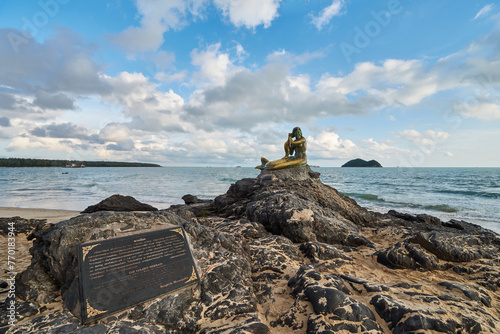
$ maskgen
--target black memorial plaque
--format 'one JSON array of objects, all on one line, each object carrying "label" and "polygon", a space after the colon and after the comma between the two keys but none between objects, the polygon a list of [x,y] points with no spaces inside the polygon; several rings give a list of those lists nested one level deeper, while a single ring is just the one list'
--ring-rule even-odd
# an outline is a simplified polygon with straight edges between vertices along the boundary
[{"label": "black memorial plaque", "polygon": [[191,252],[182,226],[112,239],[83,244],[78,246],[79,275],[82,309],[82,322],[87,323],[104,317],[112,313],[174,290],[199,282],[199,278]]}]

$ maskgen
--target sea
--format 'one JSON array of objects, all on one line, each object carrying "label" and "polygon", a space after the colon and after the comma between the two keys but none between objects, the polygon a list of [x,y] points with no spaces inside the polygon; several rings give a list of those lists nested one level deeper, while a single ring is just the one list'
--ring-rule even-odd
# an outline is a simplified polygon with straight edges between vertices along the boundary
[{"label": "sea", "polygon": [[[165,209],[174,204],[183,204],[182,195],[191,194],[201,199],[212,199],[228,190],[231,184],[243,178],[256,177],[259,173],[258,169],[242,167],[157,167],[122,168],[108,167],[106,168],[0,168],[0,207],[36,208],[74,210],[80,211],[114,194],[129,195],[142,202],[150,204],[160,209]],[[500,234],[500,168],[334,168],[312,167],[314,171],[321,172],[321,181],[357,201],[359,205],[371,210],[384,213],[392,209],[402,212],[414,214],[424,213],[436,216],[445,221],[452,219],[464,220],[494,231]]]}]

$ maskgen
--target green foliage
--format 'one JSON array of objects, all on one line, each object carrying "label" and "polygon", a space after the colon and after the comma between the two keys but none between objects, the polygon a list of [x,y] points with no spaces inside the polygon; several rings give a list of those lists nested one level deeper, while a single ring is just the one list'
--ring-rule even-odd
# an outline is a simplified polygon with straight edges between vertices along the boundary
[{"label": "green foliage", "polygon": [[0,167],[64,167],[67,165],[75,164],[80,165],[82,164],[86,167],[162,167],[159,165],[150,163],[128,162],[99,161],[74,161],[60,160],[38,159],[10,158],[0,158]]}]

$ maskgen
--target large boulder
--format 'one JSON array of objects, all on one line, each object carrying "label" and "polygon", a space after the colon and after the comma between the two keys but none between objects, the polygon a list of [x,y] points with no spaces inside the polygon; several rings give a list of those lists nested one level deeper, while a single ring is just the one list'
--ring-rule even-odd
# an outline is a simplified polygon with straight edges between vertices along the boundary
[{"label": "large boulder", "polygon": [[232,217],[243,217],[261,223],[270,232],[277,235],[282,235],[297,243],[316,241],[332,244],[341,244],[351,246],[372,246],[371,242],[359,233],[362,227],[375,222],[380,219],[381,215],[367,211],[350,198],[341,194],[337,190],[322,183],[317,176],[309,167],[300,167],[273,171],[265,170],[255,179],[243,179],[230,186],[226,194],[217,197],[214,201],[216,212],[222,215]]},{"label": "large boulder", "polygon": [[[27,301],[34,311],[25,316],[29,316],[38,313],[37,308],[44,304],[56,303],[62,298],[65,312],[59,312],[58,318],[66,319],[64,322],[50,327],[53,332],[62,331],[63,326],[70,326],[75,330],[88,328],[79,325],[77,320],[67,321],[72,317],[67,310],[79,317],[79,288],[77,251],[77,245],[91,241],[103,240],[177,226],[183,226],[192,247],[192,253],[202,275],[201,282],[196,286],[165,296],[160,296],[149,303],[146,308],[142,303],[121,312],[120,324],[113,322],[113,316],[101,321],[99,325],[105,333],[118,325],[123,331],[140,330],[144,332],[163,332],[167,329],[173,332],[194,332],[202,329],[201,319],[208,319],[212,322],[237,317],[255,318],[253,314],[257,307],[251,276],[250,247],[241,235],[221,232],[211,227],[188,221],[172,213],[158,211],[153,213],[100,212],[79,216],[35,232],[34,246],[31,250],[33,257],[31,265],[16,278],[17,297]],[[22,333],[35,325],[19,326],[13,333]],[[53,321],[43,314],[35,322]],[[265,328],[260,325],[256,325],[259,329]]]},{"label": "large boulder", "polygon": [[119,211],[123,212],[134,211],[157,211],[158,209],[148,204],[142,203],[138,201],[134,198],[130,196],[125,196],[116,194],[107,198],[95,205],[90,206],[85,209],[82,213],[92,213],[100,211]]}]

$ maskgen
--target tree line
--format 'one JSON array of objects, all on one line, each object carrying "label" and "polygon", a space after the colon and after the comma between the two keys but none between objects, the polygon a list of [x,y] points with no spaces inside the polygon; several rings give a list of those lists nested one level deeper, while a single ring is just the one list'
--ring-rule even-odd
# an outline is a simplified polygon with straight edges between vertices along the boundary
[{"label": "tree line", "polygon": [[101,161],[78,161],[41,159],[13,158],[0,158],[0,167],[65,167],[72,164],[79,165],[83,164],[86,167],[161,167],[160,165],[151,163],[127,162]]}]

